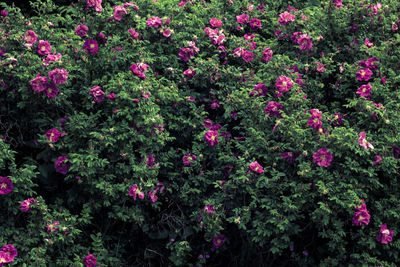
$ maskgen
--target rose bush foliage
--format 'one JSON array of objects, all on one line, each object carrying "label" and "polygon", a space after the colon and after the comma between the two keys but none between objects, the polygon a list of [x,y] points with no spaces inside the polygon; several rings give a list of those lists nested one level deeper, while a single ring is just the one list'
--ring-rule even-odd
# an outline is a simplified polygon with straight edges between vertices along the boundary
[{"label": "rose bush foliage", "polygon": [[370,1],[262,1],[144,0],[133,2],[91,0],[74,2],[67,6],[58,6],[50,0],[32,2],[33,16],[26,17],[18,7],[1,4],[0,31],[0,98],[1,102],[0,207],[3,215],[0,221],[0,265],[13,266],[90,266],[205,265],[229,263],[238,266],[344,266],[372,265],[395,266],[400,265],[399,217],[399,168],[400,138],[397,133],[400,123],[399,28],[400,3],[392,0]]}]

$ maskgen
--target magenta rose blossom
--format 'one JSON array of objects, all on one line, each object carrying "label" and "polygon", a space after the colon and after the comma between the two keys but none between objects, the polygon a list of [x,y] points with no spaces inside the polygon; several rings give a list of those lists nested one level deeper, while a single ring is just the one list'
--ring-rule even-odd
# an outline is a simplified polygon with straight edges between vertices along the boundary
[{"label": "magenta rose blossom", "polygon": [[273,52],[268,46],[263,52],[262,62],[267,63],[265,62],[269,62],[272,58],[273,54]]},{"label": "magenta rose blossom", "polygon": [[188,78],[193,78],[196,73],[197,72],[192,69],[194,68],[191,68],[186,70],[183,72],[183,76],[184,75]]},{"label": "magenta rose blossom", "polygon": [[220,247],[226,242],[226,237],[224,235],[220,234],[214,237],[213,238],[213,242],[214,248],[218,249]]},{"label": "magenta rose blossom", "polygon": [[152,17],[147,20],[147,26],[151,27],[158,28],[162,26],[162,22],[161,18],[157,17]]},{"label": "magenta rose blossom", "polygon": [[317,109],[310,109],[309,111],[311,114],[311,119],[310,117],[307,123],[308,126],[312,126],[314,128],[312,129],[317,129],[321,127],[322,127],[322,121],[321,123],[322,115],[321,117],[322,112],[321,112]]},{"label": "magenta rose blossom", "polygon": [[75,34],[81,37],[82,37],[86,36],[88,31],[88,27],[86,25],[82,24],[80,25],[78,25],[75,29]]},{"label": "magenta rose blossom", "polygon": [[371,79],[373,72],[368,68],[360,70],[356,74],[357,80],[362,81],[367,81]]},{"label": "magenta rose blossom", "polygon": [[33,91],[37,93],[42,92],[46,89],[48,85],[48,81],[47,77],[40,76],[38,75],[37,77],[30,82],[30,84],[32,87]]},{"label": "magenta rose blossom", "polygon": [[278,92],[278,96],[280,96],[283,94],[281,93],[287,92],[293,87],[293,83],[292,83],[290,78],[286,76],[280,76],[279,78],[278,76],[276,83],[276,87]]},{"label": "magenta rose blossom", "polygon": [[323,147],[325,148],[322,148],[313,154],[313,161],[319,166],[326,167],[330,166],[333,159],[333,154],[327,151],[327,147]]},{"label": "magenta rose blossom", "polygon": [[359,137],[358,142],[360,146],[365,148],[366,149],[370,149],[368,148],[374,149],[374,146],[366,140],[366,135],[365,131],[359,133]]},{"label": "magenta rose blossom", "polygon": [[387,243],[392,241],[393,237],[393,231],[388,229],[386,224],[382,224],[380,228],[380,230],[379,234],[377,238],[377,241],[383,243],[383,244],[387,244]]},{"label": "magenta rose blossom", "polygon": [[222,21],[216,18],[211,18],[209,22],[210,22],[211,26],[217,28],[222,26]]},{"label": "magenta rose blossom", "polygon": [[247,14],[244,14],[236,16],[236,21],[240,24],[245,25],[249,19],[249,16]]},{"label": "magenta rose blossom", "polygon": [[195,162],[197,159],[196,155],[189,153],[189,154],[182,157],[182,159],[184,166],[191,166],[194,160]]},{"label": "magenta rose blossom", "polygon": [[66,83],[66,82],[68,78],[68,72],[64,69],[59,69],[57,68],[47,74],[49,75],[49,78],[55,83],[53,84],[59,85],[57,84],[62,84]]},{"label": "magenta rose blossom", "polygon": [[366,84],[363,85],[358,89],[356,93],[361,97],[366,97],[364,98],[369,99],[372,88],[372,86],[368,83],[369,84],[364,85]]},{"label": "magenta rose blossom", "polygon": [[23,38],[26,42],[27,40],[27,44],[25,44],[25,47],[30,47],[37,42],[37,38],[38,38],[36,34],[33,30],[28,30],[26,34]]},{"label": "magenta rose blossom", "polygon": [[131,27],[128,31],[131,36],[134,40],[138,40],[139,35],[140,34],[133,29]]},{"label": "magenta rose blossom", "polygon": [[256,161],[253,162],[252,161],[249,165],[249,168],[253,171],[260,174],[264,172],[264,170],[262,166]]},{"label": "magenta rose blossom", "polygon": [[249,96],[260,97],[260,96],[264,96],[268,93],[267,92],[268,89],[264,83],[260,83],[256,85],[255,85],[252,91],[252,92],[249,93]]},{"label": "magenta rose blossom", "polygon": [[48,84],[45,90],[44,89],[44,94],[49,98],[53,98],[58,95],[58,89],[55,84]]},{"label": "magenta rose blossom", "polygon": [[312,41],[310,35],[305,34],[301,34],[297,39],[297,43],[299,46],[300,50],[311,50],[313,46]]},{"label": "magenta rose blossom", "polygon": [[194,56],[194,50],[190,48],[180,48],[178,54],[180,60],[187,62]]},{"label": "magenta rose blossom", "polygon": [[172,33],[170,29],[164,29],[163,32],[163,36],[165,37],[169,37],[171,34]]},{"label": "magenta rose blossom", "polygon": [[48,140],[52,142],[56,142],[58,141],[60,136],[60,132],[55,128],[53,128],[51,129],[46,132],[46,136]]},{"label": "magenta rose blossom", "polygon": [[366,209],[362,209],[364,210],[359,210],[356,212],[355,213],[352,220],[353,224],[357,226],[361,226],[363,222],[366,225],[368,225],[370,220],[370,215]]},{"label": "magenta rose blossom", "polygon": [[279,18],[278,21],[281,26],[282,26],[294,21],[295,20],[295,16],[292,14],[286,11],[282,13],[281,13]]},{"label": "magenta rose blossom", "polygon": [[35,199],[34,198],[30,198],[28,199],[27,199],[21,202],[21,211],[26,212],[30,211],[31,210],[31,206],[35,201]]},{"label": "magenta rose blossom", "polygon": [[99,103],[104,99],[105,95],[106,94],[102,91],[101,87],[96,85],[97,86],[93,86],[93,88],[90,88],[90,92],[89,92],[93,97],[95,102]]},{"label": "magenta rose blossom", "polygon": [[93,54],[98,52],[98,45],[97,41],[92,39],[89,39],[84,42],[84,49],[89,51],[89,53]]},{"label": "magenta rose blossom", "polygon": [[278,102],[273,101],[269,101],[267,105],[264,110],[265,115],[266,114],[268,114],[269,118],[271,116],[276,116],[281,117],[281,115],[282,105]]},{"label": "magenta rose blossom", "polygon": [[60,156],[56,161],[54,165],[55,171],[64,175],[67,174],[72,165],[68,160],[67,156]]},{"label": "magenta rose blossom", "polygon": [[135,75],[141,79],[145,80],[146,79],[146,75],[144,73],[150,66],[144,63],[136,63],[131,65],[130,69],[134,75]]},{"label": "magenta rose blossom", "polygon": [[18,256],[18,253],[16,248],[11,244],[6,244],[8,245],[3,245],[1,249],[0,247],[0,262],[1,266],[5,263],[9,263],[13,262],[16,256]]},{"label": "magenta rose blossom", "polygon": [[37,47],[37,52],[41,55],[47,55],[51,53],[51,50],[52,48],[48,41],[40,40],[39,39],[38,49]]},{"label": "magenta rose blossom", "polygon": [[127,13],[126,9],[122,6],[116,5],[118,6],[114,6],[114,20],[119,21],[121,21],[123,15],[126,15]]},{"label": "magenta rose blossom", "polygon": [[132,186],[131,186],[129,190],[129,196],[133,197],[134,200],[136,200],[136,198],[138,195],[140,199],[143,199],[144,197],[144,192],[141,192],[141,190],[139,190],[137,184],[136,184]]},{"label": "magenta rose blossom", "polygon": [[96,258],[91,254],[87,255],[87,256],[83,258],[83,263],[84,263],[86,267],[95,267],[97,262]]},{"label": "magenta rose blossom", "polygon": [[0,175],[0,195],[6,195],[12,192],[13,190],[13,185],[10,178],[8,177],[1,177]]},{"label": "magenta rose blossom", "polygon": [[204,137],[207,143],[211,146],[213,146],[219,143],[218,138],[218,132],[213,130],[210,130],[205,133]]},{"label": "magenta rose blossom", "polygon": [[256,18],[252,18],[249,23],[250,26],[252,30],[255,30],[261,28],[262,24],[261,26],[261,22],[260,20]]}]

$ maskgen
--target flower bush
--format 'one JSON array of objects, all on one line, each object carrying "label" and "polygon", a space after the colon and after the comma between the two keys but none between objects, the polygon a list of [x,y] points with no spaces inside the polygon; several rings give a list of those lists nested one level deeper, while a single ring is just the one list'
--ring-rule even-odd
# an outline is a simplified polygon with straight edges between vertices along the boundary
[{"label": "flower bush", "polygon": [[205,265],[264,266],[354,266],[365,265],[400,266],[400,207],[398,203],[400,159],[400,102],[399,49],[400,2],[388,0],[269,1],[267,6],[264,1],[147,0],[128,2],[113,0],[82,0],[59,6],[51,0],[36,0],[31,3],[32,9],[27,12],[13,5],[0,4],[0,110],[0,211],[0,266],[201,266]]}]

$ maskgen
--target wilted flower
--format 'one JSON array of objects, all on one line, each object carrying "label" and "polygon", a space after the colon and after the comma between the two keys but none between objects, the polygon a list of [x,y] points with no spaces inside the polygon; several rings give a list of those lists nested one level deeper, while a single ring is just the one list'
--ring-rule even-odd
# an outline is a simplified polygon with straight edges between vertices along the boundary
[{"label": "wilted flower", "polygon": [[262,61],[266,63],[267,62],[268,62],[272,59],[273,53],[273,52],[268,46],[263,52],[262,56],[263,55]]},{"label": "wilted flower", "polygon": [[119,21],[121,21],[123,15],[126,15],[127,13],[126,9],[122,6],[117,5],[115,6],[114,7],[114,20]]},{"label": "wilted flower", "polygon": [[91,87],[89,92],[93,97],[95,101],[95,102],[99,103],[100,102],[104,99],[105,95],[106,94],[102,91],[101,87],[96,85],[95,87],[94,85],[92,89]]},{"label": "wilted flower", "polygon": [[281,114],[282,106],[279,102],[273,101],[269,101],[267,105],[264,110],[264,113],[269,115],[270,116],[276,116],[281,117]]},{"label": "wilted flower", "polygon": [[72,165],[68,160],[67,156],[59,156],[54,165],[55,171],[64,175],[67,174]]},{"label": "wilted flower", "polygon": [[37,93],[42,92],[46,89],[48,85],[48,81],[47,77],[45,77],[37,75],[37,77],[30,82],[30,84],[32,87],[33,91]]},{"label": "wilted flower", "polygon": [[189,153],[189,154],[182,157],[182,159],[184,166],[191,166],[194,160],[195,162],[197,159],[196,155]]},{"label": "wilted flower", "polygon": [[140,189],[139,191],[138,187],[136,183],[135,185],[131,186],[129,190],[129,196],[133,197],[134,200],[136,200],[136,198],[138,195],[140,199],[143,199],[144,197],[144,191],[143,193]]},{"label": "wilted flower", "polygon": [[218,249],[220,247],[226,242],[226,237],[224,235],[220,234],[214,237],[213,238],[213,242],[214,248]]},{"label": "wilted flower", "polygon": [[249,19],[249,16],[247,14],[244,14],[236,16],[236,21],[240,24],[244,24],[242,25],[246,24]]},{"label": "wilted flower", "polygon": [[384,244],[388,244],[387,243],[392,241],[393,235],[393,231],[388,229],[386,224],[382,224],[380,228],[380,230],[379,234],[377,238],[377,242],[378,241]]}]

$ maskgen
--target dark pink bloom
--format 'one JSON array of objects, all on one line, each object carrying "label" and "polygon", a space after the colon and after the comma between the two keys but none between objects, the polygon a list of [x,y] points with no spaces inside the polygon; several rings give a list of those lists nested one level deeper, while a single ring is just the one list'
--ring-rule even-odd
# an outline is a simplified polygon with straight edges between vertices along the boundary
[{"label": "dark pink bloom", "polygon": [[39,39],[38,49],[37,47],[37,52],[41,55],[46,55],[50,54],[52,48],[48,41],[40,40]]},{"label": "dark pink bloom", "polygon": [[310,37],[310,35],[304,34],[303,34],[298,37],[297,42],[299,46],[300,50],[311,50],[313,46],[312,41]]},{"label": "dark pink bloom", "polygon": [[288,92],[293,86],[293,84],[290,78],[286,76],[281,76],[277,78],[276,84],[276,88],[279,93],[278,92],[278,96],[280,96],[283,94],[281,93]]},{"label": "dark pink bloom", "polygon": [[317,65],[316,70],[317,72],[321,72],[321,73],[325,72],[325,69],[324,64],[320,63],[321,62],[316,62]]},{"label": "dark pink bloom", "polygon": [[196,73],[197,72],[192,69],[194,68],[191,68],[186,70],[183,72],[183,76],[184,75],[188,78],[193,78]]},{"label": "dark pink bloom", "polygon": [[49,77],[53,82],[54,84],[59,85],[57,84],[62,84],[66,83],[66,82],[68,78],[68,72],[64,69],[59,69],[57,68],[52,71],[49,72]]},{"label": "dark pink bloom", "polygon": [[1,266],[5,263],[9,263],[13,262],[16,256],[18,256],[18,253],[16,248],[11,244],[6,244],[8,245],[3,245],[1,249],[0,247],[0,266]]},{"label": "dark pink bloom", "polygon": [[281,26],[282,24],[282,26],[294,21],[295,20],[295,16],[292,14],[286,11],[282,13],[281,13],[279,18],[278,21]]},{"label": "dark pink bloom", "polygon": [[238,23],[243,25],[246,24],[249,19],[249,16],[247,14],[244,14],[236,16],[236,20]]},{"label": "dark pink bloom", "polygon": [[133,197],[134,200],[136,200],[136,198],[138,195],[140,199],[143,199],[144,197],[144,191],[143,193],[140,189],[139,191],[138,187],[136,183],[135,185],[131,186],[129,190],[129,196]]},{"label": "dark pink bloom", "polygon": [[365,63],[365,67],[366,67],[372,70],[377,70],[378,68],[377,63],[379,63],[379,60],[377,58],[373,57],[369,58]]},{"label": "dark pink bloom", "polygon": [[256,18],[252,18],[249,23],[250,26],[252,30],[255,30],[261,28],[262,24],[261,26],[261,22],[260,20]]},{"label": "dark pink bloom", "polygon": [[265,172],[264,171],[263,167],[256,161],[253,161],[255,162],[251,162],[249,165],[249,168],[253,171],[260,174],[261,173]]},{"label": "dark pink bloom", "polygon": [[149,154],[151,155],[147,156],[146,167],[153,167],[155,164],[155,159],[153,155],[154,154]]},{"label": "dark pink bloom", "polygon": [[169,29],[164,29],[163,32],[163,36],[165,37],[169,37],[171,34],[171,30]]},{"label": "dark pink bloom", "polygon": [[93,97],[95,101],[95,102],[99,103],[100,102],[104,99],[105,95],[105,94],[102,90],[100,86],[93,86],[93,88],[90,88],[90,92],[89,92]]},{"label": "dark pink bloom", "polygon": [[287,161],[291,164],[293,164],[295,160],[300,154],[300,153],[289,152],[285,152],[281,154],[283,159],[287,159]]},{"label": "dark pink bloom", "polygon": [[379,155],[374,156],[376,157],[376,159],[373,163],[373,165],[377,165],[380,161],[381,163],[382,157]]},{"label": "dark pink bloom", "polygon": [[371,48],[373,45],[373,43],[369,41],[369,38],[365,38],[365,40],[364,44],[369,48]]},{"label": "dark pink bloom", "polygon": [[67,156],[59,156],[54,165],[55,171],[64,175],[67,174],[72,165],[68,160]]},{"label": "dark pink bloom", "polygon": [[194,52],[193,49],[189,48],[181,48],[178,53],[180,61],[181,60],[187,62],[194,56]]},{"label": "dark pink bloom", "polygon": [[119,21],[121,21],[123,15],[126,15],[127,13],[126,9],[122,6],[117,5],[115,6],[114,7],[114,20]]},{"label": "dark pink bloom", "polygon": [[2,11],[1,9],[0,15],[4,17],[8,16],[8,14],[7,10],[3,9]]},{"label": "dark pink bloom", "polygon": [[370,215],[366,209],[361,209],[363,210],[359,210],[356,212],[355,213],[352,220],[353,224],[357,226],[361,226],[364,222],[365,225],[368,225],[370,221]]},{"label": "dark pink bloom", "polygon": [[194,160],[195,162],[197,159],[196,155],[189,153],[189,154],[182,157],[182,159],[184,166],[191,166]]},{"label": "dark pink bloom", "polygon": [[210,21],[209,21],[212,27],[217,28],[222,26],[222,21],[216,18],[211,18]]},{"label": "dark pink bloom", "polygon": [[328,152],[326,147],[324,147],[322,148],[313,154],[313,161],[319,166],[326,167],[330,166],[333,159],[333,154],[329,152]]},{"label": "dark pink bloom", "polygon": [[156,196],[157,190],[152,191],[151,189],[148,194],[149,197],[151,202],[154,203],[158,200],[158,197]]},{"label": "dark pink bloom", "polygon": [[365,148],[366,149],[370,149],[368,148],[374,149],[374,146],[366,140],[366,135],[365,131],[359,133],[359,137],[358,142],[360,146]]},{"label": "dark pink bloom", "polygon": [[302,32],[294,32],[290,38],[291,41],[295,43],[298,43],[298,39],[300,36],[301,34],[302,36]]},{"label": "dark pink bloom", "polygon": [[12,192],[13,190],[13,185],[10,178],[8,177],[1,177],[0,175],[0,195],[6,195]]},{"label": "dark pink bloom", "polygon": [[365,97],[365,98],[369,99],[371,93],[372,87],[369,83],[368,84],[364,85],[366,84],[363,85],[358,89],[356,93],[361,97]]},{"label": "dark pink bloom", "polygon": [[115,93],[112,93],[108,95],[107,98],[111,100],[115,100],[116,98],[116,97]]},{"label": "dark pink bloom", "polygon": [[343,7],[342,0],[334,0],[335,4],[337,8],[342,8]]},{"label": "dark pink bloom", "polygon": [[244,61],[248,63],[249,62],[253,60],[253,53],[254,52],[250,51],[244,49],[243,51],[242,58]]},{"label": "dark pink bloom", "polygon": [[360,70],[356,73],[357,77],[358,80],[361,81],[367,81],[371,79],[373,72],[368,68]]},{"label": "dark pink bloom", "polygon": [[339,126],[341,125],[343,121],[342,118],[343,118],[340,113],[334,113],[334,116],[332,120],[331,119],[332,124],[334,127]]},{"label": "dark pink bloom", "polygon": [[[130,69],[134,75],[135,75],[141,79],[144,80],[146,79],[146,75],[142,72],[146,71],[149,66],[147,64],[141,63],[136,63],[131,65]],[[143,64],[145,65],[142,65]]]},{"label": "dark pink bloom", "polygon": [[249,93],[249,96],[256,96],[254,97],[264,96],[268,93],[267,92],[268,89],[264,83],[260,83],[256,85],[255,85],[252,92]]},{"label": "dark pink bloom", "polygon": [[138,40],[139,35],[140,34],[133,29],[131,27],[128,31],[133,39],[136,40]]},{"label": "dark pink bloom", "polygon": [[210,104],[211,109],[216,109],[220,107],[220,101],[216,99],[214,99],[211,104],[211,106]]},{"label": "dark pink bloom", "polygon": [[58,141],[61,134],[60,133],[56,128],[53,128],[51,129],[46,132],[46,136],[48,140],[52,142],[56,142]]},{"label": "dark pink bloom", "polygon": [[322,127],[322,121],[321,123],[322,115],[321,117],[322,112],[321,112],[317,109],[310,109],[309,112],[310,112],[312,116],[309,119],[307,123],[308,126],[312,126],[314,130],[315,129],[318,129]]},{"label": "dark pink bloom", "polygon": [[214,237],[213,238],[213,242],[214,248],[218,249],[220,247],[226,242],[226,237],[224,235],[220,234]]},{"label": "dark pink bloom", "polygon": [[47,67],[50,63],[51,62],[60,61],[62,56],[59,52],[58,54],[48,54],[46,58],[47,59],[43,59],[43,64]]},{"label": "dark pink bloom", "polygon": [[267,116],[276,116],[281,117],[281,114],[282,106],[279,102],[273,101],[269,101],[267,105],[264,110],[264,113],[267,114],[269,115]]},{"label": "dark pink bloom", "polygon": [[78,25],[75,29],[75,34],[81,37],[82,37],[86,36],[88,31],[88,27],[86,25],[82,24],[80,25]]},{"label": "dark pink bloom", "polygon": [[85,266],[86,267],[95,267],[97,262],[96,258],[91,254],[87,255],[87,256],[83,258],[83,262]]},{"label": "dark pink bloom", "polygon": [[89,53],[93,54],[98,52],[98,44],[96,40],[92,39],[89,39],[84,42],[84,49],[89,51]]},{"label": "dark pink bloom", "polygon": [[26,34],[23,38],[23,39],[29,43],[25,44],[25,47],[30,47],[37,42],[37,38],[38,38],[34,31],[32,30],[28,30]]},{"label": "dark pink bloom", "polygon": [[273,53],[273,52],[268,46],[263,52],[262,56],[263,55],[262,61],[266,63],[267,62],[268,62],[272,59]]},{"label": "dark pink bloom", "polygon": [[380,230],[379,234],[377,238],[377,241],[383,243],[383,244],[387,244],[387,243],[392,241],[393,237],[393,231],[388,229],[386,224],[382,224],[380,228]]},{"label": "dark pink bloom", "polygon": [[161,18],[157,17],[152,17],[147,20],[147,26],[148,26],[152,27],[157,28],[162,26],[162,22]]},{"label": "dark pink bloom", "polygon": [[57,96],[58,94],[58,89],[54,83],[52,84],[48,84],[45,90],[44,89],[44,94],[49,98],[53,98]]},{"label": "dark pink bloom", "polygon": [[35,201],[35,199],[34,198],[30,198],[28,199],[27,199],[21,202],[21,211],[26,212],[30,211],[31,210],[31,206]]},{"label": "dark pink bloom", "polygon": [[205,133],[204,137],[207,143],[211,146],[213,146],[219,143],[218,138],[218,132],[213,130],[210,130]]},{"label": "dark pink bloom", "polygon": [[32,87],[33,91],[37,93],[42,92],[46,89],[48,85],[48,81],[47,77],[40,76],[38,75],[37,77],[30,82],[30,84]]}]

